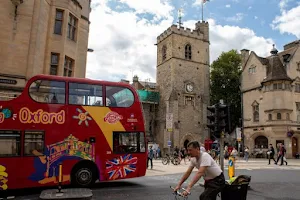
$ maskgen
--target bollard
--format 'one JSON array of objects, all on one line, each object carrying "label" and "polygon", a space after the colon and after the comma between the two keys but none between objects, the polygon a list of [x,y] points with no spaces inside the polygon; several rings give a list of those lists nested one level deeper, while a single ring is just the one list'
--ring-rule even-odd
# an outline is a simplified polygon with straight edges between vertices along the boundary
[{"label": "bollard", "polygon": [[228,173],[229,179],[235,176],[235,158],[232,156],[229,157],[228,169]]},{"label": "bollard", "polygon": [[59,167],[59,175],[58,180],[59,178],[58,183],[58,193],[64,193],[61,191],[62,187],[62,179],[63,175],[62,170],[62,165],[60,162]]}]

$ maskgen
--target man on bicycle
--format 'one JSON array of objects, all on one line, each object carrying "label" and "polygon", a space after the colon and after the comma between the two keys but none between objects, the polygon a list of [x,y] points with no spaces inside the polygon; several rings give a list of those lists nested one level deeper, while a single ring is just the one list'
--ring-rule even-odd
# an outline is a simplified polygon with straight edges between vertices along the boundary
[{"label": "man on bicycle", "polygon": [[187,196],[193,186],[197,183],[199,179],[203,176],[205,181],[204,188],[205,186],[205,190],[200,196],[200,200],[216,200],[217,195],[225,186],[225,178],[223,173],[221,169],[209,154],[205,152],[201,152],[199,143],[195,141],[189,143],[187,147],[188,153],[191,157],[191,163],[188,169],[181,179],[178,184],[173,191],[176,191],[181,188],[181,186],[184,182],[190,175],[195,166],[198,170],[194,177],[186,189],[183,193],[183,195]]}]

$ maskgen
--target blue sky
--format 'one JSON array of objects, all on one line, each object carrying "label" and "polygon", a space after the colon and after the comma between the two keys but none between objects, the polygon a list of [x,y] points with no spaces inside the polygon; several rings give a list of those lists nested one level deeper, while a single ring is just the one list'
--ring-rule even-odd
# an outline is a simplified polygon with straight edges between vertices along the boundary
[{"label": "blue sky", "polygon": [[[92,0],[92,11],[90,15],[91,26],[90,27],[89,48],[93,48],[96,51],[88,54],[87,67],[87,77],[97,79],[117,81],[121,79],[132,80],[132,75],[137,74],[142,80],[150,78],[151,82],[156,80],[156,73],[156,37],[170,26],[178,21],[178,9],[183,8],[183,26],[194,29],[195,22],[201,20],[201,0],[107,0]],[[211,62],[217,58],[222,51],[228,51],[232,49],[240,50],[244,48],[254,51],[261,56],[268,56],[274,42],[279,50],[283,50],[283,45],[300,38],[300,4],[298,0],[211,0],[204,4],[204,20],[208,21],[210,26],[210,54]]]}]

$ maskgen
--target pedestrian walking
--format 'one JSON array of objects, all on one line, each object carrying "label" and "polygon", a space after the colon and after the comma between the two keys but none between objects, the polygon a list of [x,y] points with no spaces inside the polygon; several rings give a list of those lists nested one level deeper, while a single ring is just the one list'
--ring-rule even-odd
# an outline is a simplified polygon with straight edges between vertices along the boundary
[{"label": "pedestrian walking", "polygon": [[248,162],[249,156],[249,148],[246,146],[244,150],[244,158],[246,162]]},{"label": "pedestrian walking", "polygon": [[220,167],[207,152],[201,152],[199,142],[195,141],[189,143],[187,148],[188,150],[188,154],[191,155],[191,162],[189,167],[177,185],[174,190],[175,191],[180,190],[181,186],[189,177],[195,166],[198,170],[186,189],[183,193],[183,195],[187,196],[191,189],[199,180],[203,176],[205,181],[204,185],[205,189],[203,193],[200,196],[200,200],[216,200],[217,195],[225,186],[225,178],[223,173]]},{"label": "pedestrian walking", "polygon": [[[278,159],[277,157],[276,165],[279,161],[280,160],[281,161],[280,165],[283,165],[284,159],[286,152],[286,150],[283,144],[281,142],[279,145]],[[287,166],[287,162],[285,158],[285,162]]]},{"label": "pedestrian walking", "polygon": [[271,145],[270,143],[269,148],[267,153],[269,157],[269,166],[270,164],[271,159],[275,160],[274,161],[274,164],[277,164],[276,160],[274,158],[275,152],[274,148],[272,144]]},{"label": "pedestrian walking", "polygon": [[153,168],[153,164],[154,152],[152,148],[152,147],[151,145],[148,151],[148,156],[147,165],[147,169],[149,166],[149,162],[150,160],[151,168],[152,170]]}]

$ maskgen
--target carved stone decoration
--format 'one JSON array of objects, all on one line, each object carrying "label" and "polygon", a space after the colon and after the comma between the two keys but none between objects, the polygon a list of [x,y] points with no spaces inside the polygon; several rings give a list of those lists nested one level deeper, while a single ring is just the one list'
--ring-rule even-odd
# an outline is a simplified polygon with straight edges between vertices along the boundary
[{"label": "carved stone decoration", "polygon": [[12,0],[10,1],[14,4],[12,5],[18,6],[23,3],[23,0]]}]

